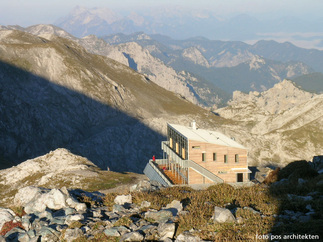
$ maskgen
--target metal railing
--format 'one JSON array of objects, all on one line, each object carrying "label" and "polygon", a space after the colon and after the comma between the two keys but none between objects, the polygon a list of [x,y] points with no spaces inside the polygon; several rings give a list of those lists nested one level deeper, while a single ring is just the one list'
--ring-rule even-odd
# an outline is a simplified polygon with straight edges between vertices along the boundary
[{"label": "metal railing", "polygon": [[[207,169],[198,164],[191,160],[184,160],[169,147],[169,142],[167,141],[163,141],[161,147],[162,145],[162,150],[167,154],[170,159],[171,157],[170,161],[166,160],[166,159],[161,161],[166,163],[164,164],[167,164],[167,162],[171,163],[176,164],[183,168],[189,168],[193,169],[200,174],[205,177],[216,183],[221,183],[225,182],[219,177],[214,174]],[[181,174],[186,181],[188,180],[187,177],[182,174]]]},{"label": "metal railing", "polygon": [[171,186],[172,186],[172,184],[167,177],[163,174],[162,173],[156,165],[152,160],[149,160],[149,161],[146,166],[143,172],[150,180],[154,180],[157,181],[163,185],[168,187]]},{"label": "metal railing", "polygon": [[191,160],[187,160],[189,168],[193,169],[200,174],[205,177],[216,183],[223,183],[224,181],[224,180],[217,176],[213,173]]}]

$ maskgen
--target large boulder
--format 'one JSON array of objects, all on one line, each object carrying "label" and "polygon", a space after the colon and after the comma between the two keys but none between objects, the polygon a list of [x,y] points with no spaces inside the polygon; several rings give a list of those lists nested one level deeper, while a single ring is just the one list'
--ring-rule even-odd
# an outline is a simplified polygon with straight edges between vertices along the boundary
[{"label": "large boulder", "polygon": [[5,223],[10,221],[14,220],[15,216],[14,212],[10,209],[2,208],[0,208],[0,232],[2,228]]},{"label": "large boulder", "polygon": [[127,195],[122,195],[116,196],[116,198],[114,200],[115,204],[122,205],[127,204],[131,204],[132,202],[132,198],[131,194]]},{"label": "large boulder", "polygon": [[229,209],[219,207],[215,206],[214,211],[214,213],[213,218],[214,222],[222,223],[229,222],[235,222],[236,220],[234,216]]},{"label": "large boulder", "polygon": [[15,196],[14,203],[18,206],[24,206],[26,213],[39,213],[44,212],[47,208],[57,210],[69,207],[75,208],[78,211],[82,211],[86,210],[86,205],[77,201],[72,197],[69,194],[66,189],[51,189],[53,190],[35,187],[26,187],[19,190]]}]

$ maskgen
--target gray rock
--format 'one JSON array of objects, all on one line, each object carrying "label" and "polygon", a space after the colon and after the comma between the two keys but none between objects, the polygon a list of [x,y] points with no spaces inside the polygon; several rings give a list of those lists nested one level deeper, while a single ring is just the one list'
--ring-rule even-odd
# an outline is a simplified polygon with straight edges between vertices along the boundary
[{"label": "gray rock", "polygon": [[66,218],[65,223],[69,225],[70,224],[76,221],[79,221],[84,220],[84,216],[81,214],[75,214],[73,215],[68,215]]},{"label": "gray rock", "polygon": [[15,214],[11,209],[1,208],[0,209],[0,232],[1,230],[3,225],[7,222],[14,220],[15,216]]},{"label": "gray rock", "polygon": [[31,238],[30,237],[28,233],[26,232],[22,233],[19,233],[17,241],[18,240],[20,242],[29,242]]},{"label": "gray rock", "polygon": [[235,222],[236,220],[235,218],[229,209],[219,207],[215,207],[214,209],[214,213],[213,218],[214,222],[222,223],[229,222]]},{"label": "gray rock", "polygon": [[59,241],[60,233],[57,231],[49,227],[44,227],[46,226],[42,227],[40,231],[39,230],[39,234],[41,237],[41,241]]},{"label": "gray rock", "polygon": [[19,190],[15,197],[15,203],[25,208],[26,213],[39,213],[44,212],[47,208],[57,210],[64,208],[70,207],[74,208],[78,211],[86,211],[86,205],[77,201],[73,198],[68,195],[66,195],[66,191],[62,191],[58,189],[51,189],[53,190],[39,188],[35,187],[26,187]]},{"label": "gray rock", "polygon": [[103,217],[102,212],[102,210],[100,209],[96,209],[92,211],[93,217],[98,218],[99,218]]},{"label": "gray rock", "polygon": [[113,207],[113,212],[118,213],[122,212],[126,212],[128,210],[123,206],[118,204],[114,204]]},{"label": "gray rock", "polygon": [[25,205],[29,203],[33,200],[37,199],[39,197],[43,194],[49,191],[49,189],[41,188],[39,187],[29,186],[27,187],[26,187],[19,189],[15,196],[14,200],[14,204],[17,206],[21,206],[25,207]]},{"label": "gray rock", "polygon": [[145,201],[144,200],[141,204],[140,208],[147,208],[148,206],[148,209],[151,205],[151,202]]},{"label": "gray rock", "polygon": [[179,213],[182,212],[183,208],[183,207],[180,201],[176,200],[174,200],[169,204],[167,204],[166,208],[171,210],[172,211],[174,216],[175,216]]},{"label": "gray rock", "polygon": [[103,231],[106,236],[120,236],[120,234],[117,227],[110,227],[112,228],[108,228]]},{"label": "gray rock", "polygon": [[159,223],[164,223],[168,221],[169,219],[173,217],[173,215],[172,211],[168,210],[161,210],[156,212],[154,211],[149,211],[145,213],[145,218],[151,219]]},{"label": "gray rock", "polygon": [[174,237],[175,231],[175,223],[160,223],[158,226],[158,232],[160,236],[160,240],[166,240],[164,239],[168,238],[172,239]]},{"label": "gray rock", "polygon": [[244,207],[243,209],[251,211],[253,214],[260,214],[260,212],[259,212],[254,209],[250,207]]},{"label": "gray rock", "polygon": [[301,186],[305,185],[307,182],[305,179],[299,178],[298,181],[298,185]]},{"label": "gray rock", "polygon": [[25,229],[27,231],[31,228],[31,224],[30,219],[31,221],[31,216],[27,215],[23,215],[25,216],[22,216],[22,225]]},{"label": "gray rock", "polygon": [[311,196],[299,196],[292,194],[287,194],[288,199],[291,200],[298,200],[309,201],[313,200],[313,197]]},{"label": "gray rock", "polygon": [[83,231],[79,228],[75,228],[73,229],[66,229],[64,236],[64,238],[67,242],[71,242],[78,238],[79,237],[83,235]]},{"label": "gray rock", "polygon": [[119,233],[120,233],[121,236],[127,233],[131,232],[127,227],[123,226],[117,226],[119,227],[115,227],[117,228]]},{"label": "gray rock", "polygon": [[124,241],[142,241],[144,240],[144,236],[140,233],[136,231],[128,233],[127,233],[123,235],[120,239],[121,242]]},{"label": "gray rock", "polygon": [[137,184],[130,187],[130,192],[142,192],[155,191],[160,189],[164,187],[163,185],[156,181],[152,181],[145,180],[141,181]]},{"label": "gray rock", "polygon": [[131,194],[127,195],[122,195],[116,196],[115,200],[114,198],[114,203],[119,205],[130,204],[132,203],[132,198]]},{"label": "gray rock", "polygon": [[14,228],[8,232],[6,233],[5,238],[6,241],[14,241],[18,240],[18,238],[19,234],[24,233],[26,232],[22,229],[18,227],[16,227]]},{"label": "gray rock", "polygon": [[299,217],[298,216],[298,221],[302,223],[305,223],[310,221],[311,220],[311,216],[309,215],[304,215]]},{"label": "gray rock", "polygon": [[194,235],[190,232],[188,231],[184,231],[184,232],[177,236],[176,240],[174,241],[177,242],[197,242],[202,241],[199,237]]},{"label": "gray rock", "polygon": [[281,186],[288,185],[289,184],[289,180],[287,178],[283,178],[285,179],[282,179],[273,183],[272,186]]},{"label": "gray rock", "polygon": [[66,216],[69,215],[75,214],[76,213],[76,209],[69,207],[65,208],[64,207],[64,212]]}]

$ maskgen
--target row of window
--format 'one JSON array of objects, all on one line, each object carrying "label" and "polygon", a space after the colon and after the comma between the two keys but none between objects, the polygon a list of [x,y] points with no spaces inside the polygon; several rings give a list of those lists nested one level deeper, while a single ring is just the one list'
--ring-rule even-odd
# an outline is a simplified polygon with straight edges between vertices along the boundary
[{"label": "row of window", "polygon": [[[202,161],[205,162],[206,160],[206,154],[204,151],[202,154]],[[224,155],[223,159],[224,161],[224,163],[228,163],[228,155]],[[217,159],[217,153],[213,153],[213,161],[215,161],[216,163]],[[239,161],[239,155],[237,154],[235,154],[235,162],[238,163]]]}]

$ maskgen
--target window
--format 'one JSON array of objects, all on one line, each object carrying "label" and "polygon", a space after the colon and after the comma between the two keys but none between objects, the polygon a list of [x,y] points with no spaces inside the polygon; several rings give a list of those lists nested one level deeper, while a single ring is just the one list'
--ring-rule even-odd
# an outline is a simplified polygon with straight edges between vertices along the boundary
[{"label": "window", "polygon": [[192,146],[192,149],[200,149],[200,146]]},{"label": "window", "polygon": [[176,152],[178,155],[179,151],[179,145],[176,141]]},{"label": "window", "polygon": [[213,153],[213,161],[216,161],[217,159],[217,153]]},{"label": "window", "polygon": [[224,163],[228,163],[228,155],[224,155]]},{"label": "window", "polygon": [[239,161],[239,155],[237,154],[235,154],[235,162],[238,163]]},{"label": "window", "polygon": [[206,160],[206,153],[202,153],[202,161],[205,162]]},{"label": "window", "polygon": [[185,155],[186,153],[184,148],[182,148],[182,158],[185,160],[186,159]]},{"label": "window", "polygon": [[237,173],[237,182],[243,182],[243,173]]},{"label": "window", "polygon": [[170,148],[173,148],[173,140],[174,139],[170,138]]}]

